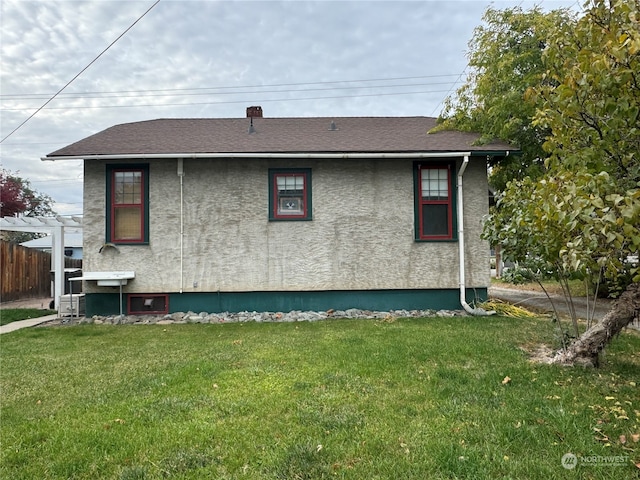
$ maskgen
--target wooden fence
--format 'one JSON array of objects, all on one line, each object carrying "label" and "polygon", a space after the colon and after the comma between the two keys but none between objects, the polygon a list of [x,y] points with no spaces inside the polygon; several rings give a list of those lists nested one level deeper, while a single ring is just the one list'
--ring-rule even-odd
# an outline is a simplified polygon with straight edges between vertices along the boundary
[{"label": "wooden fence", "polygon": [[[37,297],[51,297],[51,253],[45,252],[4,241],[0,241],[0,262],[1,302]],[[82,268],[82,259],[77,259],[65,258],[65,268]]]}]

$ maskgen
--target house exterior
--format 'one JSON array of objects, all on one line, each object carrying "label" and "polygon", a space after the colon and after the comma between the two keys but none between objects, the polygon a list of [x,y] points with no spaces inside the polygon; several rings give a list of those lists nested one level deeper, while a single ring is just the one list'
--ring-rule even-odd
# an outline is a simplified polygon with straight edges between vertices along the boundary
[{"label": "house exterior", "polygon": [[[64,232],[64,256],[69,258],[78,259],[82,259],[83,257],[82,253],[83,243],[82,233]],[[22,246],[39,250],[51,253],[52,251],[53,239],[51,235],[48,235],[43,237],[38,238],[21,243]]]},{"label": "house exterior", "polygon": [[[490,280],[489,245],[480,239],[482,217],[488,213],[487,156],[507,156],[511,148],[502,142],[476,146],[477,134],[450,131],[430,133],[437,121],[430,117],[265,118],[259,106],[247,109],[247,118],[162,119],[117,125],[47,155],[43,160],[84,159],[84,287],[87,315],[116,313],[123,303],[128,313],[319,310],[357,308],[376,310],[405,309],[459,309],[462,303],[485,299]],[[128,281],[117,283],[93,281],[101,276],[98,272],[129,272]]]}]

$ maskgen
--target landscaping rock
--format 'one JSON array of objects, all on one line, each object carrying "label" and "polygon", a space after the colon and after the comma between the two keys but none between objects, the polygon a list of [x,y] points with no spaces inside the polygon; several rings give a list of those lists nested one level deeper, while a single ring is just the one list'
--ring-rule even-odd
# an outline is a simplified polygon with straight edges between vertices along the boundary
[{"label": "landscaping rock", "polygon": [[66,318],[56,324],[71,325],[85,323],[119,325],[124,324],[149,325],[153,324],[164,325],[194,323],[209,324],[217,324],[247,322],[265,323],[270,322],[312,322],[330,319],[369,319],[379,321],[387,321],[399,318],[442,317],[467,316],[468,314],[462,310],[407,310],[373,311],[351,308],[346,310],[311,311],[267,312],[246,311],[234,313],[228,312],[212,313],[204,312],[196,313],[192,311],[184,312],[178,312],[162,315],[129,315],[95,316],[87,318]]}]

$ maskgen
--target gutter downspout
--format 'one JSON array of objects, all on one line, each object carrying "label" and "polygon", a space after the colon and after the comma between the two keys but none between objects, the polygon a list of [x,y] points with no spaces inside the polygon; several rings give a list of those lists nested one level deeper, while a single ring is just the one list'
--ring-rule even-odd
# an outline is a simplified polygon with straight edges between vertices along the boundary
[{"label": "gutter downspout", "polygon": [[180,237],[179,241],[180,249],[180,284],[179,293],[182,294],[184,285],[184,215],[183,188],[184,169],[183,162],[183,158],[177,158],[177,174],[179,178],[180,188]]},{"label": "gutter downspout", "polygon": [[485,316],[497,314],[495,311],[487,311],[481,308],[473,308],[466,302],[465,257],[464,217],[463,212],[463,176],[469,162],[469,155],[464,155],[462,164],[458,173],[457,179],[458,223],[459,266],[460,303],[466,312],[475,316]]}]

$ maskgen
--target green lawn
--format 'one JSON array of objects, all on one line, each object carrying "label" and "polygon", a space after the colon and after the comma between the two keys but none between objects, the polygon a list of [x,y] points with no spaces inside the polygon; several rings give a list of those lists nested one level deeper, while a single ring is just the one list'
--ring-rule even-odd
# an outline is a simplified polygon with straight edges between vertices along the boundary
[{"label": "green lawn", "polygon": [[0,325],[5,325],[16,321],[34,318],[37,318],[57,313],[55,310],[28,308],[16,308],[12,309],[0,309]]},{"label": "green lawn", "polygon": [[[553,342],[552,326],[545,320],[457,317],[387,321],[334,320],[311,323],[121,326],[92,325],[27,329],[2,335],[0,352],[1,434],[0,478],[15,479],[329,479],[429,479],[472,478],[477,479],[632,478],[640,471],[632,464],[640,461],[640,444],[635,436],[640,432],[640,335],[625,333],[615,340],[599,370],[572,369],[530,363],[520,347]],[[570,471],[561,466],[562,455],[571,452],[582,458],[625,456],[625,466],[584,465]]]}]

